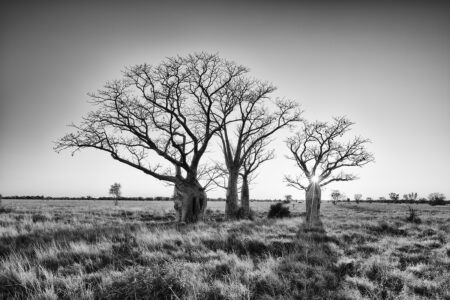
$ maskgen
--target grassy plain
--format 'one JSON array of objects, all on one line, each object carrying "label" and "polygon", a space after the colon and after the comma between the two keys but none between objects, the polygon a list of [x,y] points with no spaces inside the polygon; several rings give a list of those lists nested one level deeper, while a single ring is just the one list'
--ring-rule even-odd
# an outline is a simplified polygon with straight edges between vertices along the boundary
[{"label": "grassy plain", "polygon": [[255,220],[223,221],[223,202],[208,202],[210,209],[207,221],[194,225],[178,226],[172,222],[171,202],[123,202],[115,208],[110,201],[3,200],[4,207],[0,209],[0,299],[237,299],[450,299],[450,206],[408,205],[417,210],[419,219],[407,220],[409,213],[407,204],[388,204],[322,203],[322,223],[309,231],[302,226],[304,204],[290,204],[293,218],[273,220],[265,218],[270,202],[250,203],[256,212]]}]

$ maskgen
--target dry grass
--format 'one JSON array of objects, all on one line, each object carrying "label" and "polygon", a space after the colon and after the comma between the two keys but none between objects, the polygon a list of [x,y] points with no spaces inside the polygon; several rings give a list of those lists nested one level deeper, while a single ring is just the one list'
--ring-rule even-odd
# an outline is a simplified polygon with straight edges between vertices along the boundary
[{"label": "dry grass", "polygon": [[408,205],[370,204],[324,204],[322,210],[322,224],[310,230],[303,228],[300,210],[304,209],[302,205],[294,206],[292,218],[272,220],[265,217],[269,204],[252,203],[258,214],[254,221],[223,221],[218,211],[223,203],[214,203],[208,222],[180,227],[172,223],[173,217],[169,211],[171,204],[157,203],[158,208],[153,210],[149,203],[122,204],[118,209],[107,202],[84,205],[39,201],[30,203],[7,202],[7,208],[0,213],[0,298],[35,299],[324,299],[450,299],[450,206],[414,205],[421,223],[408,221]]}]

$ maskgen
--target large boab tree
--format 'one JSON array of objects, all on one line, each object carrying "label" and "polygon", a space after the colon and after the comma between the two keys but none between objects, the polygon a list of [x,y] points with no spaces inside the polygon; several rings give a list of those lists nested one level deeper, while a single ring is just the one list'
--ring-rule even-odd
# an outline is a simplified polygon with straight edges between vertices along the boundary
[{"label": "large boab tree", "polygon": [[333,123],[319,122],[309,123],[305,121],[301,130],[294,136],[288,138],[287,145],[290,151],[289,159],[294,160],[301,171],[297,177],[285,176],[285,180],[289,186],[306,191],[306,221],[309,226],[317,220],[320,212],[321,188],[332,182],[339,181],[349,181],[357,179],[356,175],[343,172],[341,168],[352,167],[361,167],[373,161],[374,159],[373,155],[366,150],[366,145],[371,141],[361,137],[355,137],[353,140],[346,142],[339,141],[341,137],[350,130],[353,123],[344,117],[334,118]]},{"label": "large boab tree", "polygon": [[76,131],[66,135],[56,142],[55,151],[71,149],[75,152],[80,149],[89,148],[95,149],[108,153],[113,159],[137,169],[160,180],[174,184],[178,192],[175,206],[179,222],[194,222],[202,218],[207,202],[205,190],[199,181],[199,164],[212,137],[222,129],[224,120],[233,107],[234,103],[221,92],[232,82],[247,72],[246,68],[220,58],[216,55],[200,53],[183,57],[169,58],[156,66],[144,64],[131,67],[125,71],[123,79],[108,83],[96,93],[90,95],[93,103],[97,109],[89,113],[79,125],[71,125]]},{"label": "large boab tree", "polygon": [[[251,173],[243,169],[247,160],[247,165],[251,165],[250,170],[259,165],[267,159],[260,160],[262,153],[259,148],[267,143],[276,132],[283,128],[288,127],[300,120],[301,112],[297,103],[290,100],[279,99],[275,100],[271,98],[271,94],[275,91],[275,87],[270,84],[253,79],[242,78],[236,80],[223,91],[226,96],[234,101],[235,105],[232,113],[225,109],[221,121],[224,125],[218,133],[220,137],[222,149],[224,156],[224,162],[227,177],[226,194],[226,206],[225,210],[227,217],[234,217],[238,209],[238,183],[239,175],[243,173],[243,189],[248,191],[248,177]],[[253,163],[249,163],[253,159]]]}]

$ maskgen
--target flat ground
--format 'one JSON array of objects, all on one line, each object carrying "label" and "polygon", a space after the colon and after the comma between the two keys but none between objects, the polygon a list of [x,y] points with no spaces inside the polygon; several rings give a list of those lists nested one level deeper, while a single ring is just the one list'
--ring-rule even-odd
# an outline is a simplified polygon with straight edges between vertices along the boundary
[{"label": "flat ground", "polygon": [[171,202],[122,202],[119,207],[113,207],[111,201],[23,201],[3,200],[4,207],[0,209],[0,298],[58,299],[247,299],[450,299],[450,206],[409,205],[416,210],[420,219],[406,220],[410,213],[406,204],[387,204],[323,203],[322,208],[322,223],[309,231],[302,226],[304,204],[289,205],[294,214],[292,218],[273,220],[265,218],[270,203],[250,203],[258,216],[252,221],[222,221],[223,202],[209,202],[208,220],[197,225],[178,226],[172,223]]}]

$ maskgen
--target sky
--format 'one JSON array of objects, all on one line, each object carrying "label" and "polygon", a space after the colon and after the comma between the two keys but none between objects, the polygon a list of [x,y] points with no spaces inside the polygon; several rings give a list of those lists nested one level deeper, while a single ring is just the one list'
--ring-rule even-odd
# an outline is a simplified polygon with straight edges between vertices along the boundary
[{"label": "sky", "polygon": [[[88,149],[71,156],[70,152],[54,153],[53,142],[71,130],[66,125],[78,121],[91,109],[87,94],[101,88],[106,81],[119,78],[125,67],[141,63],[158,64],[167,57],[202,51],[214,53],[250,68],[252,77],[271,82],[278,87],[276,96],[293,99],[301,104],[306,120],[330,121],[333,116],[344,115],[356,123],[348,136],[361,135],[373,141],[368,147],[375,157],[375,163],[351,171],[361,178],[356,181],[329,184],[323,193],[327,199],[332,189],[339,189],[351,198],[357,193],[376,199],[391,192],[402,194],[416,191],[422,198],[433,192],[441,192],[450,198],[450,134],[450,5],[444,2],[428,1],[356,2],[326,1],[222,2],[104,1],[3,1],[0,10],[0,195],[108,196],[109,186],[116,181],[122,184],[123,196],[171,196],[172,188],[166,184],[113,160],[110,156]],[[298,199],[304,198],[304,193],[287,187],[282,179],[285,174],[294,175],[300,171],[285,156],[288,152],[283,140],[290,133],[282,133],[272,144],[278,157],[262,166],[251,189],[251,198],[264,199],[283,198],[287,193]],[[219,189],[209,192],[210,197],[225,197],[225,191]]]}]

